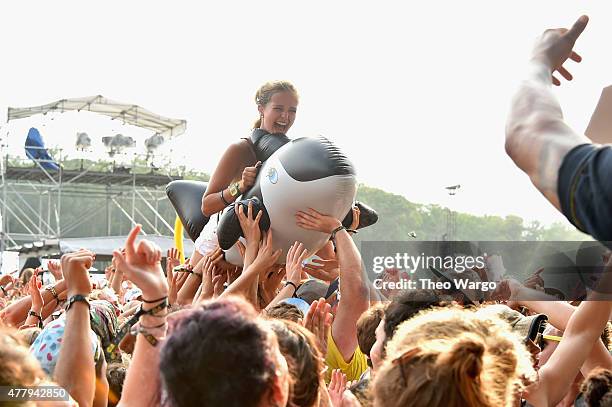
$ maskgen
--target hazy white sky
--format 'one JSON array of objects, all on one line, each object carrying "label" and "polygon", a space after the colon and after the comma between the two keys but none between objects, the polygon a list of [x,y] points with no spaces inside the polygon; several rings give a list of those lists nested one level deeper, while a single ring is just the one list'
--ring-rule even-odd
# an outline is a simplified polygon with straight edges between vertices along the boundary
[{"label": "hazy white sky", "polygon": [[[227,144],[246,135],[257,114],[253,96],[260,84],[271,79],[287,79],[295,83],[301,96],[297,119],[289,134],[290,138],[321,134],[335,141],[356,164],[360,182],[402,195],[414,202],[449,204],[444,186],[460,183],[463,187],[451,204],[457,210],[478,214],[513,214],[546,222],[562,219],[504,154],[504,121],[516,82],[521,79],[533,40],[546,28],[570,25],[583,12],[592,18],[577,47],[585,61],[570,67],[576,79],[557,91],[569,123],[577,130],[584,131],[603,87],[612,83],[612,60],[608,51],[612,33],[608,1],[450,1],[417,2],[310,1],[301,3],[282,1],[191,2],[167,1],[41,2],[17,1],[0,3],[0,33],[3,65],[0,77],[0,113],[8,107],[33,106],[64,98],[101,94],[118,101],[140,105],[162,115],[187,120],[187,133],[167,144],[175,160],[211,173]],[[57,116],[54,121],[40,117],[11,122],[1,130],[12,148],[21,149],[28,127],[39,126],[47,143],[71,149],[77,131],[85,131],[99,144],[101,137],[118,132],[137,137],[140,152],[145,134],[109,119],[75,115]]]}]

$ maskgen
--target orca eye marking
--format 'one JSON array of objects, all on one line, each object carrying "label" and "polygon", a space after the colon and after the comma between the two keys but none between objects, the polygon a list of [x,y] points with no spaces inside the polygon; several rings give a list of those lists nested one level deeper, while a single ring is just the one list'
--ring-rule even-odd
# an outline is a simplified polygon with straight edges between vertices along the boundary
[{"label": "orca eye marking", "polygon": [[278,182],[278,174],[275,168],[274,167],[270,167],[267,172],[267,174],[266,176],[270,182],[270,183],[275,184]]}]

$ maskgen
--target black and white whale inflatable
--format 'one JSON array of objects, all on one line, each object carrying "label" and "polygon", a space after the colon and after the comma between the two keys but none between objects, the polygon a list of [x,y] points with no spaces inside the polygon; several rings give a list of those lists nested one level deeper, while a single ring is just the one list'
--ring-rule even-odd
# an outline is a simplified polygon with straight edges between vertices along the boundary
[{"label": "black and white whale inflatable", "polygon": [[[347,228],[352,222],[352,206],[357,190],[356,171],[349,159],[330,141],[323,137],[307,137],[291,140],[283,134],[271,134],[256,128],[250,137],[257,159],[263,163],[252,188],[245,192],[238,202],[246,214],[248,203],[252,202],[254,215],[259,210],[264,211],[259,224],[262,231],[272,230],[275,248],[284,250],[280,260],[284,260],[286,252],[295,241],[301,241],[312,255],[326,244],[329,238],[328,234],[304,229],[296,226],[295,215],[298,211],[306,211],[311,208],[339,219]],[[167,193],[190,238],[195,241],[208,220],[201,212],[201,199],[207,184],[190,181],[173,181],[167,187]],[[221,216],[217,229],[219,244],[223,250],[229,250],[243,234],[233,204]],[[362,203],[357,203],[360,209],[359,229],[375,223],[379,217],[375,211]]]}]

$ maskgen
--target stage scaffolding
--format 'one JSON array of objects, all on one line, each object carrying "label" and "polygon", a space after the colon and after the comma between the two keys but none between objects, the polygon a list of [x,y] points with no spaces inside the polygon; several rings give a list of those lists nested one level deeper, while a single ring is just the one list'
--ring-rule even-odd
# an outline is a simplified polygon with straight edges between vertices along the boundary
[{"label": "stage scaffolding", "polygon": [[[117,164],[113,157],[107,158],[108,162],[68,159],[62,156],[62,149],[53,152],[53,162],[59,166],[59,170],[49,169],[48,161],[21,157],[9,156],[6,148],[9,136],[7,132],[1,141],[0,154],[0,204],[2,216],[1,250],[15,248],[23,244],[45,245],[45,240],[50,241],[62,238],[125,235],[135,223],[143,224],[143,235],[172,236],[175,214],[165,192],[165,187],[169,181],[183,178],[178,174],[167,174],[162,170],[147,165],[149,156],[133,154],[130,164]],[[66,99],[40,106],[8,109],[7,121],[26,118],[32,115],[84,110],[103,115],[152,131],[156,137],[167,139],[181,135],[185,130],[187,122],[157,115],[137,105],[124,104],[98,96],[84,98]],[[11,143],[24,143],[11,136]],[[95,230],[86,228],[88,224],[95,224]]]},{"label": "stage scaffolding", "polygon": [[[22,243],[67,237],[76,237],[74,231],[96,218],[105,217],[105,230],[96,232],[95,236],[109,236],[127,233],[127,228],[137,223],[143,224],[143,234],[164,235],[169,236],[173,235],[172,214],[162,215],[161,209],[167,209],[169,204],[165,191],[166,184],[173,180],[183,178],[177,175],[160,174],[153,171],[143,172],[145,168],[138,168],[135,163],[131,168],[112,166],[106,171],[92,170],[91,167],[65,170],[61,159],[56,161],[60,166],[60,171],[54,171],[43,168],[38,160],[26,160],[34,164],[30,166],[14,165],[15,157],[4,156],[3,160],[0,190],[3,226],[2,243],[3,248],[20,245]],[[84,203],[93,203],[94,207],[81,214],[62,211],[62,206],[74,199]],[[112,225],[115,217],[119,218],[125,226],[119,230]]]}]

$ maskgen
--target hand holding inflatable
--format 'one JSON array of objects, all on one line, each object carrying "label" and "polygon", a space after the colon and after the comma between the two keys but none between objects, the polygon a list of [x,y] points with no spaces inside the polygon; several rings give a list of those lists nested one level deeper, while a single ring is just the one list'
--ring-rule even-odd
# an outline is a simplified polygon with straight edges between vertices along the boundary
[{"label": "hand holding inflatable", "polygon": [[241,192],[243,192],[251,188],[255,182],[259,169],[261,166],[262,162],[258,161],[255,166],[247,167],[243,170],[242,175],[240,182],[239,188]]},{"label": "hand holding inflatable", "polygon": [[322,232],[328,234],[332,234],[333,230],[343,225],[340,221],[330,216],[321,214],[310,207],[307,212],[299,211],[296,214],[297,225],[305,229]]},{"label": "hand holding inflatable", "polygon": [[259,226],[259,222],[262,216],[263,211],[259,210],[254,218],[253,216],[253,205],[252,201],[248,201],[248,208],[246,216],[242,205],[235,204],[235,208],[243,234],[248,244],[257,244],[261,239],[261,231]]}]

